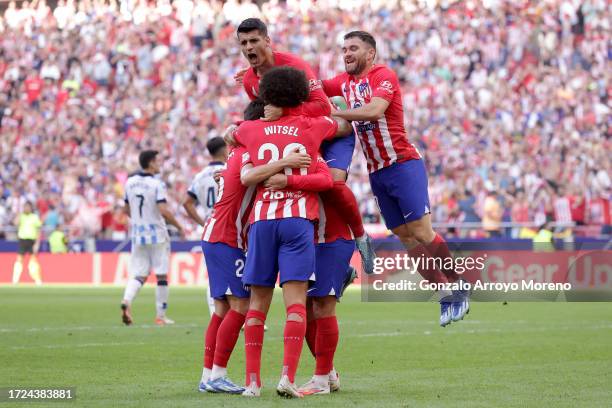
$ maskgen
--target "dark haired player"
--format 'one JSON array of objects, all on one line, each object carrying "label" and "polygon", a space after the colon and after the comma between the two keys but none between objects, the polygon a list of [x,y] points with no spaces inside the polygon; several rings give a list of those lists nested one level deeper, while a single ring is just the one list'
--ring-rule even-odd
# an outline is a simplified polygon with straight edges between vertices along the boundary
[{"label": "dark haired player", "polygon": [[[349,226],[344,222],[333,203],[319,199],[319,218],[317,228],[315,232],[315,257],[316,261],[315,272],[316,280],[307,292],[307,326],[305,338],[309,348],[315,359],[315,371],[312,379],[298,389],[304,395],[328,394],[333,391],[338,391],[340,386],[339,377],[334,367],[334,357],[339,338],[339,330],[336,315],[336,305],[342,295],[347,283],[347,278],[352,277],[351,273],[356,273],[349,264],[355,248]],[[280,189],[286,186],[294,188],[298,186],[305,189],[309,188],[308,176],[293,176],[289,177],[283,174],[277,174],[265,181],[264,186],[273,190]]]},{"label": "dark haired player", "polygon": [[130,218],[131,240],[131,255],[129,265],[131,277],[128,281],[121,306],[122,312],[122,321],[127,325],[132,324],[131,309],[131,304],[148,277],[152,268],[157,278],[156,297],[156,316],[155,323],[159,325],[173,324],[175,322],[166,317],[166,312],[169,292],[168,287],[167,275],[169,267],[170,249],[170,241],[167,229],[166,222],[177,228],[182,238],[183,229],[167,206],[167,197],[165,183],[155,176],[160,170],[161,165],[158,151],[152,150],[147,150],[140,153],[139,162],[142,170],[128,177],[125,187],[125,210]]},{"label": "dark haired player", "polygon": [[[214,210],[205,223],[202,241],[202,247],[209,276],[209,284],[214,302],[214,313],[211,317],[205,334],[204,365],[199,390],[220,393],[242,393],[245,389],[233,383],[227,376],[227,364],[237,341],[249,303],[249,292],[245,290],[241,280],[245,264],[246,232],[248,218],[253,202],[255,187],[244,186],[241,182],[241,170],[250,160],[245,147],[233,147],[229,153],[226,168],[219,174],[219,189],[218,200],[214,205]],[[274,174],[287,168],[302,168],[309,167],[311,162],[310,157],[304,154],[292,153],[282,160],[259,167],[258,171]],[[252,101],[245,111],[244,120],[254,120],[260,118],[263,113],[263,104],[257,101]]]},{"label": "dark haired player", "polygon": [[[421,155],[409,141],[405,130],[401,91],[396,74],[386,66],[374,63],[376,52],[376,43],[371,34],[363,31],[353,31],[345,35],[342,49],[346,72],[331,79],[322,81],[325,92],[328,96],[343,96],[350,109],[332,113],[353,122],[365,155],[370,175],[371,186],[388,229],[397,235],[412,256],[426,255],[435,258],[450,258],[451,254],[443,238],[434,232],[431,223],[427,173]],[[441,298],[440,325],[444,327],[452,321],[461,320],[469,310],[467,293],[457,292]],[[453,282],[459,278],[454,270],[446,269],[440,272],[435,267],[419,271],[424,278],[432,282]]]},{"label": "dark haired player", "polygon": [[[314,221],[318,219],[318,198],[315,192],[331,188],[332,182],[330,174],[314,173],[318,166],[325,166],[324,162],[317,160],[307,169],[284,169],[289,178],[295,175],[311,176],[319,181],[310,185],[311,190],[286,188],[272,191],[259,184],[250,220],[249,247],[243,282],[251,287],[251,297],[245,325],[246,380],[245,396],[259,396],[261,387],[260,372],[264,325],[279,272],[287,316],[284,333],[284,346],[283,369],[277,391],[282,397],[302,397],[294,383],[306,329],[306,294],[309,280],[315,272]],[[236,142],[246,147],[253,165],[258,166],[279,160],[296,150],[316,158],[321,142],[334,137],[349,134],[351,130],[348,122],[327,117],[312,118],[300,115],[287,115],[274,122],[256,121],[242,123],[235,133]],[[284,108],[293,108],[307,100],[309,92],[308,82],[303,71],[289,67],[276,67],[266,73],[260,82],[260,95],[265,103]],[[243,177],[243,183],[260,183],[268,177],[247,181],[248,172]]]},{"label": "dark haired player", "polygon": [[[228,156],[228,149],[225,142],[222,137],[214,137],[207,141],[206,147],[212,159],[213,160],[196,175],[187,191],[187,196],[183,202],[183,206],[189,217],[199,225],[203,227],[206,221],[210,216],[213,210],[218,192],[218,186],[213,175],[225,168],[225,164]],[[210,293],[210,285],[207,285],[207,301],[211,318],[215,310],[214,301]],[[198,212],[197,204],[201,209],[202,213]]]},{"label": "dark haired player", "polygon": [[[248,70],[241,72],[244,89],[251,100],[259,96],[259,82],[261,77],[273,67],[284,66],[289,66],[303,71],[308,79],[310,92],[307,100],[297,108],[281,108],[268,103],[265,108],[265,120],[276,120],[283,114],[298,114],[311,117],[326,116],[330,114],[331,109],[328,100],[310,66],[300,58],[292,54],[273,51],[267,27],[260,19],[250,18],[243,21],[237,28],[237,36],[242,52],[250,66]],[[375,254],[371,246],[371,241],[364,229],[357,202],[352,192],[345,183],[352,158],[355,142],[354,134],[326,142],[322,146],[322,155],[329,166],[334,180],[334,185],[332,189],[321,194],[324,199],[333,202],[340,209],[340,213],[351,228],[361,255],[364,270],[367,274],[373,272]]]}]

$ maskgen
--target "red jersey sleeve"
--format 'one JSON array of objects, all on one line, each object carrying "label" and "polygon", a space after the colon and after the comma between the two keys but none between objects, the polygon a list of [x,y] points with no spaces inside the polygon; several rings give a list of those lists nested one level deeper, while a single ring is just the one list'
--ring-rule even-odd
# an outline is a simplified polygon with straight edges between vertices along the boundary
[{"label": "red jersey sleeve", "polygon": [[233,132],[234,139],[235,139],[239,146],[243,146],[246,147],[247,145],[248,137],[248,133],[246,129],[248,126],[248,121],[244,121],[240,123],[240,124]]},{"label": "red jersey sleeve", "polygon": [[321,81],[323,90],[325,94],[329,97],[338,96],[343,96],[342,91],[342,87],[343,79],[341,74],[333,78]]},{"label": "red jersey sleeve", "polygon": [[335,120],[328,116],[321,116],[323,117],[313,118],[311,124],[311,134],[316,135],[323,141],[331,139],[335,137],[338,130],[338,124]]},{"label": "red jersey sleeve", "polygon": [[258,82],[259,80],[255,74],[252,67],[246,71],[246,72],[243,78],[243,86],[248,96],[251,101],[256,99],[258,95],[257,91],[258,89]]},{"label": "red jersey sleeve", "polygon": [[298,190],[303,190],[319,192],[331,189],[333,186],[333,180],[329,168],[325,162],[321,157],[318,157],[314,173],[306,175],[291,175],[287,176],[287,187]]},{"label": "red jersey sleeve", "polygon": [[395,93],[399,90],[399,82],[394,72],[389,69],[385,67],[385,68],[379,70],[372,75],[372,81],[371,86],[373,90],[372,97],[379,97],[391,102],[393,98]]}]

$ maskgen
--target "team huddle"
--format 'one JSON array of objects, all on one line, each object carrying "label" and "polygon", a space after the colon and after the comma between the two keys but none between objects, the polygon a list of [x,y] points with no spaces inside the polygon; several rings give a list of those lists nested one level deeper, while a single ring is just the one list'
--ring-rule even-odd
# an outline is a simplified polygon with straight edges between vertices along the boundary
[{"label": "team huddle", "polygon": [[[283,361],[277,393],[284,397],[294,398],[337,391],[341,385],[333,361],[339,337],[336,304],[357,273],[349,264],[355,249],[360,252],[364,273],[373,273],[375,255],[362,223],[357,203],[346,183],[357,135],[368,165],[371,186],[387,227],[401,240],[411,256],[452,257],[444,240],[431,227],[426,168],[418,151],[408,140],[404,127],[401,91],[395,73],[383,65],[374,64],[377,43],[370,34],[356,30],[345,35],[342,50],[346,72],[327,80],[319,81],[308,64],[295,55],[273,51],[265,23],[250,17],[237,27],[237,39],[250,67],[237,75],[251,101],[244,111],[244,121],[226,130],[224,139],[212,139],[207,146],[216,165],[218,190],[209,185],[204,192],[191,186],[184,207],[193,220],[203,226],[202,249],[209,277],[210,296],[214,301],[214,310],[206,330],[203,368],[199,391],[238,394],[251,397],[260,397],[262,386],[260,371],[266,319],[277,281],[281,285],[286,314]],[[126,209],[131,216],[132,242],[131,274],[121,306],[123,323],[132,324],[131,304],[152,268],[157,276],[157,324],[173,324],[167,316],[169,240],[165,220],[182,232],[181,226],[167,209],[164,183],[153,176],[160,170],[156,151],[147,151],[140,154],[141,172],[129,177],[126,186]],[[469,311],[468,292],[440,293],[440,326],[463,319]],[[226,367],[244,326],[246,370],[244,387],[229,379]],[[298,388],[295,379],[304,339],[316,361],[312,379]],[[440,270],[435,268],[419,270],[423,278],[435,283],[454,282],[460,278],[453,270]],[[214,208],[208,217],[201,217],[195,209],[195,203]],[[329,103],[331,97],[342,97],[348,109],[342,110]]]}]

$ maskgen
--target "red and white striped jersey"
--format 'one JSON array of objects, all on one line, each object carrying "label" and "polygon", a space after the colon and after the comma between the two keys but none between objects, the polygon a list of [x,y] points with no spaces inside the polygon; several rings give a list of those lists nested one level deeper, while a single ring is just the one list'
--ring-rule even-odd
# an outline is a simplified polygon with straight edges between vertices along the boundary
[{"label": "red and white striped jersey", "polygon": [[568,197],[557,197],[554,201],[553,206],[554,204],[554,214],[556,222],[568,223],[572,222],[572,217],[571,210],[570,201]]},{"label": "red and white striped jersey", "polygon": [[248,217],[254,200],[255,187],[246,187],[241,184],[240,172],[243,165],[249,161],[248,152],[242,146],[230,150],[225,170],[222,171],[219,182],[219,191],[212,215],[208,219],[205,224],[202,240],[211,243],[220,242],[236,248],[245,249],[246,235],[248,224]]},{"label": "red and white striped jersey", "polygon": [[329,96],[344,96],[349,109],[358,108],[367,104],[375,97],[380,97],[388,101],[389,105],[382,118],[376,121],[357,121],[353,122],[354,129],[360,140],[370,173],[391,165],[396,162],[400,162],[422,158],[415,146],[409,142],[404,126],[404,119],[401,90],[396,74],[390,69],[383,65],[374,65],[368,73],[360,78],[344,73],[330,79],[322,81],[325,93]]},{"label": "red and white striped jersey", "polygon": [[319,196],[319,219],[318,226],[315,231],[315,243],[331,243],[339,239],[350,240],[354,240],[350,227],[343,220],[333,202],[322,200]]},{"label": "red and white striped jersey", "polygon": [[[336,121],[328,117],[283,116],[279,120],[272,122],[264,122],[260,120],[242,122],[235,133],[235,138],[238,143],[245,146],[250,156],[251,163],[255,166],[263,165],[280,159],[297,150],[309,154],[312,158],[317,157],[321,142],[334,137],[337,131],[338,126]],[[312,191],[287,188],[276,191],[266,191],[261,183],[257,188],[255,202],[249,219],[251,223],[263,220],[270,220],[295,217],[305,218],[311,220],[318,220],[318,195]],[[318,166],[317,160],[313,160],[310,168],[294,169],[285,168],[285,175],[301,175],[314,174]]]}]

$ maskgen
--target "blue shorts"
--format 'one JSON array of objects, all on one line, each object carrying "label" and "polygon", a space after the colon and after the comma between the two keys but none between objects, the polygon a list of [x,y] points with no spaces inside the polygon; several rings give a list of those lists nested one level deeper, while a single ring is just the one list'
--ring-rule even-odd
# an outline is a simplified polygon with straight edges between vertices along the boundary
[{"label": "blue shorts", "polygon": [[308,291],[308,297],[323,297],[331,295],[339,299],[344,282],[347,276],[351,258],[355,250],[355,243],[351,240],[339,239],[330,243],[321,243],[316,245],[316,280],[314,284]]},{"label": "blue shorts", "polygon": [[248,237],[249,247],[244,276],[242,280],[245,285],[253,285],[274,287],[280,270],[280,286],[289,281],[305,281],[314,280],[315,264],[314,226],[312,222],[303,218],[294,217],[274,220],[264,220],[258,221],[251,225]]},{"label": "blue shorts", "polygon": [[403,224],[421,219],[424,215],[430,213],[430,206],[428,194],[428,179],[423,159],[395,163],[369,175],[371,187],[387,228],[391,230]]},{"label": "blue shorts", "polygon": [[245,263],[245,256],[242,250],[230,246],[224,243],[216,243],[202,242],[201,244],[204,257],[208,272],[211,296],[215,299],[224,299],[228,294],[240,298],[247,298],[251,295],[244,287],[241,279]]},{"label": "blue shorts", "polygon": [[330,168],[335,168],[346,171],[348,172],[350,167],[355,146],[355,135],[353,131],[350,135],[333,139],[334,140],[326,141],[321,145],[321,151],[324,159]]}]

